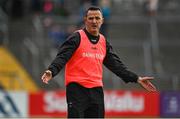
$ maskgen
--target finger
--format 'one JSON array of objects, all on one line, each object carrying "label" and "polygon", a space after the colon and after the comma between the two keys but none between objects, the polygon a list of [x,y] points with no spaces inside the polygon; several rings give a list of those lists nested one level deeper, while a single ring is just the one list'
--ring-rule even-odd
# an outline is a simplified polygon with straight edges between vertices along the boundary
[{"label": "finger", "polygon": [[141,77],[141,81],[152,80],[155,78],[153,77]]},{"label": "finger", "polygon": [[144,88],[148,90],[149,92],[153,92],[156,91],[156,87],[150,82],[146,82],[148,83],[144,83]]},{"label": "finger", "polygon": [[147,86],[143,86],[147,91],[152,92],[153,90],[153,89]]},{"label": "finger", "polygon": [[148,86],[152,91],[156,91],[156,87],[150,82],[149,81]]},{"label": "finger", "polygon": [[44,81],[44,83],[49,84],[48,81]]},{"label": "finger", "polygon": [[48,80],[46,74],[43,74],[42,78],[41,78],[44,83],[48,84]]},{"label": "finger", "polygon": [[145,79],[150,79],[151,80],[155,78],[153,77],[142,77]]},{"label": "finger", "polygon": [[41,80],[44,80],[45,78],[44,74],[41,78]]},{"label": "finger", "polygon": [[156,88],[155,87],[150,81],[146,80],[147,81],[142,81],[141,83],[142,87],[146,89],[146,90],[150,92],[155,91],[156,91]]},{"label": "finger", "polygon": [[48,84],[48,80],[46,79],[44,79],[43,82],[47,84]]},{"label": "finger", "polygon": [[156,91],[156,87],[149,81],[147,79],[146,83],[147,82],[148,89],[149,87],[152,91]]},{"label": "finger", "polygon": [[41,78],[43,81],[45,79],[46,75],[45,73],[44,73]]}]

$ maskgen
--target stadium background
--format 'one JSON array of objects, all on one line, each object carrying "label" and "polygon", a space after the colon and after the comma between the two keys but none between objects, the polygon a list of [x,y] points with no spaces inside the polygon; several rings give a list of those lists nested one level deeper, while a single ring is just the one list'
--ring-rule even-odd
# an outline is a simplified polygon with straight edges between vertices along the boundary
[{"label": "stadium background", "polygon": [[[103,9],[106,23],[103,27],[102,32],[112,44],[115,50],[129,69],[141,75],[148,75],[156,77],[153,83],[158,87],[158,93],[153,94],[145,93],[143,89],[138,85],[134,84],[126,84],[111,72],[104,67],[104,75],[103,79],[107,97],[112,98],[106,98],[108,110],[106,116],[113,117],[180,117],[180,72],[180,56],[178,55],[180,50],[180,0],[0,0],[0,83],[1,87],[0,110],[0,117],[65,117],[64,86],[64,71],[62,71],[47,85],[43,84],[40,79],[42,73],[48,66],[55,56],[57,51],[57,45],[62,44],[67,36],[75,30],[82,27],[82,10],[91,4],[98,5]],[[48,104],[53,107],[46,110],[36,108],[35,105],[41,107],[46,106],[47,102],[43,100],[50,101]],[[142,112],[137,112],[138,107],[133,109],[136,103],[143,106]],[[57,103],[50,103],[52,101]],[[111,103],[115,105],[113,107]],[[117,108],[117,110],[112,109]]]}]

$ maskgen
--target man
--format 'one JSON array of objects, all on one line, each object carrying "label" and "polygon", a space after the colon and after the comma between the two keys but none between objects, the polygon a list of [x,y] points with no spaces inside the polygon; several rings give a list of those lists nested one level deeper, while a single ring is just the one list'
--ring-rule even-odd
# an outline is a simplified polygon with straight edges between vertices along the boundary
[{"label": "man", "polygon": [[127,69],[116,54],[113,51],[112,47],[102,34],[99,33],[100,28],[103,23],[103,18],[102,13],[100,8],[96,7],[90,7],[86,12],[84,18],[85,28],[73,33],[60,48],[56,57],[49,67],[44,73],[42,77],[43,82],[47,84],[49,80],[51,80],[66,64],[65,72],[65,76],[66,92],[68,108],[68,117],[70,118],[74,117],[87,118],[97,117],[96,118],[104,118],[104,96],[102,86],[103,88],[102,77],[102,66],[103,64],[114,73],[118,76],[122,78],[125,82],[136,82],[143,86],[143,87],[149,91],[156,91],[156,89],[149,80],[153,79],[153,77],[138,77],[136,74],[129,71]]}]

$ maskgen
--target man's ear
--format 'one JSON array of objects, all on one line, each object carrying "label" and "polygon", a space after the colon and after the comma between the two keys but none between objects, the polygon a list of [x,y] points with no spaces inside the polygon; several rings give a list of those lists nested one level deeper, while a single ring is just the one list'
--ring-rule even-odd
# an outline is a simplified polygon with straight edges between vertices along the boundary
[{"label": "man's ear", "polygon": [[104,22],[104,18],[102,18],[102,25]]},{"label": "man's ear", "polygon": [[85,15],[83,18],[84,24],[87,18]]}]

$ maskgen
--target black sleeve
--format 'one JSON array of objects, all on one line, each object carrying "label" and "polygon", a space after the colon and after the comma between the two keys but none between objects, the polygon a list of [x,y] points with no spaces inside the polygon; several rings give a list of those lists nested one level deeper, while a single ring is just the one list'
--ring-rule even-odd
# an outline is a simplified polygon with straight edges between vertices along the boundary
[{"label": "black sleeve", "polygon": [[120,59],[115,53],[113,50],[113,49],[109,42],[106,39],[106,56],[103,63],[105,66],[119,77],[122,78],[123,81],[127,83],[130,82],[137,82],[138,77],[139,76],[134,73],[128,70],[126,66],[122,63]]},{"label": "black sleeve", "polygon": [[52,75],[53,77],[56,76],[65,65],[68,61],[79,46],[80,42],[80,34],[77,32],[74,33],[70,36],[67,38],[67,40],[59,47],[58,52],[55,59],[53,61],[48,68],[51,72],[52,70]]}]

